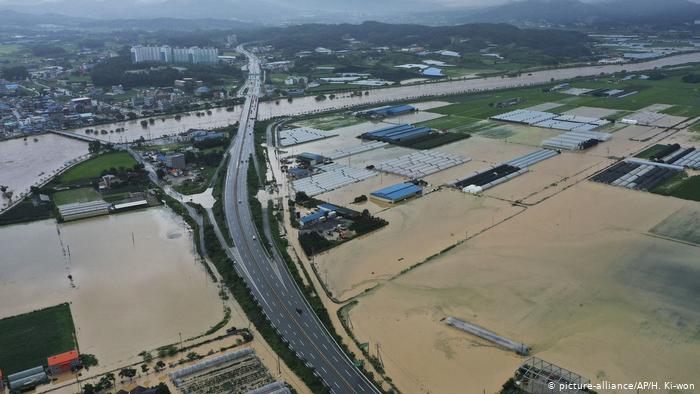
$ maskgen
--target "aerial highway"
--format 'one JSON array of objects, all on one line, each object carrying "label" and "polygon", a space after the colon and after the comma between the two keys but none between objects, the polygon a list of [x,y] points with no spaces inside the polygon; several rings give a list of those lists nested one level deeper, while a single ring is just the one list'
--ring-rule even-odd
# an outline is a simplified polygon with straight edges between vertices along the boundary
[{"label": "aerial highway", "polygon": [[240,45],[237,50],[248,58],[248,89],[237,134],[229,150],[230,158],[226,174],[223,201],[227,224],[234,243],[235,269],[246,282],[256,300],[269,320],[294,352],[316,373],[333,393],[375,393],[379,392],[345,354],[309,306],[283,261],[277,256],[269,256],[263,246],[252,217],[248,201],[247,176],[250,156],[254,151],[254,127],[257,116],[259,95],[261,87],[259,59]]}]

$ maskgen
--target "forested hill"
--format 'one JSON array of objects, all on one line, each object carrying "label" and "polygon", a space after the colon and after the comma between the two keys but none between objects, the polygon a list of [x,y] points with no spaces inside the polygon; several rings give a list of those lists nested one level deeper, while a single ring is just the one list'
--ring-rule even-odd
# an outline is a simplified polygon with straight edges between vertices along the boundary
[{"label": "forested hill", "polygon": [[333,49],[341,49],[347,46],[346,38],[352,38],[376,46],[398,46],[402,47],[412,45],[425,46],[431,48],[447,49],[463,52],[472,52],[486,47],[492,44],[502,47],[510,46],[525,49],[529,49],[557,59],[569,59],[586,57],[591,54],[590,45],[592,40],[586,35],[579,32],[560,30],[521,29],[507,24],[468,24],[453,26],[428,26],[409,24],[388,24],[376,22],[366,22],[361,24],[341,24],[337,25],[317,24],[309,24],[277,28],[270,28],[247,33],[249,41],[262,41],[279,48],[294,50],[303,50],[318,47]]}]

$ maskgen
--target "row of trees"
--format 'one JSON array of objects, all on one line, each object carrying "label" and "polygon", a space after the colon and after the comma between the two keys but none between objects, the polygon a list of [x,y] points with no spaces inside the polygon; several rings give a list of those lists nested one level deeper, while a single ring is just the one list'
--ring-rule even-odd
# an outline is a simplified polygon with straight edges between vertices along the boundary
[{"label": "row of trees", "polygon": [[2,78],[12,81],[16,81],[23,80],[29,77],[28,69],[24,66],[11,66],[2,68]]}]

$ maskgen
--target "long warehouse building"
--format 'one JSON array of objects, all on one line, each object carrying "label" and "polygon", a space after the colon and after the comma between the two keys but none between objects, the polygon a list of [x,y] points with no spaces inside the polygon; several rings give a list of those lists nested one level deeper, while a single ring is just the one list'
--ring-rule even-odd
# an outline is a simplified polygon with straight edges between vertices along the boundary
[{"label": "long warehouse building", "polygon": [[422,193],[422,188],[410,182],[406,182],[393,185],[376,191],[371,193],[370,197],[375,200],[393,204],[414,197],[420,196]]}]

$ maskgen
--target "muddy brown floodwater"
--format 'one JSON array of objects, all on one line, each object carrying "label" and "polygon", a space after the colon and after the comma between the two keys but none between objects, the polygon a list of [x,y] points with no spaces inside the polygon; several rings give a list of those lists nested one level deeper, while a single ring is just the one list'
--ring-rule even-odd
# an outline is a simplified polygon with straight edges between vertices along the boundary
[{"label": "muddy brown floodwater", "polygon": [[[20,195],[28,192],[30,187],[53,176],[56,171],[64,167],[71,161],[88,154],[88,144],[81,141],[52,134],[31,136],[24,139],[20,138],[12,139],[0,142],[0,185],[8,186],[14,193],[13,201],[17,199]],[[0,194],[0,211],[10,202]]]},{"label": "muddy brown floodwater", "polygon": [[[432,96],[437,96],[479,91],[519,87],[547,83],[553,80],[560,80],[618,72],[623,70],[632,71],[648,70],[658,67],[700,62],[700,52],[667,57],[647,62],[633,64],[577,67],[539,71],[508,78],[496,77],[465,79],[418,85],[385,88],[370,90],[368,95],[353,96],[349,93],[335,93],[335,98],[317,101],[314,96],[298,97],[291,100],[284,99],[260,103],[258,117],[264,120],[274,117],[296,115],[347,108],[362,105]],[[154,117],[155,122],[147,127],[141,127],[140,120],[114,123],[71,130],[84,135],[86,129],[106,130],[108,134],[99,134],[95,137],[112,142],[124,142],[133,141],[142,137],[149,139],[183,132],[191,128],[213,128],[226,126],[235,122],[240,118],[241,106],[235,106],[230,112],[222,108],[212,109],[212,115],[196,116],[197,111],[184,114],[179,121],[173,117]],[[125,132],[108,132],[118,128],[124,128]]]},{"label": "muddy brown floodwater", "polygon": [[[182,220],[168,209],[162,207],[56,225],[53,219],[0,228],[0,249],[2,253],[0,275],[0,318],[70,301],[81,352],[95,354],[103,367],[110,366],[119,367],[121,362],[143,351],[179,341],[180,334],[186,339],[203,333],[223,317],[222,302],[219,298],[216,284],[209,279],[202,264],[196,261],[190,232]],[[75,288],[67,277],[73,275]]]}]

